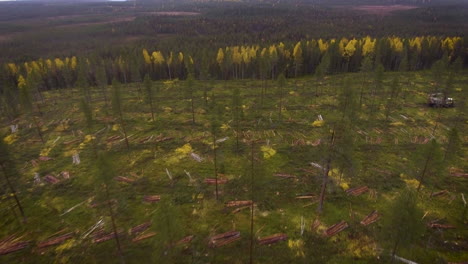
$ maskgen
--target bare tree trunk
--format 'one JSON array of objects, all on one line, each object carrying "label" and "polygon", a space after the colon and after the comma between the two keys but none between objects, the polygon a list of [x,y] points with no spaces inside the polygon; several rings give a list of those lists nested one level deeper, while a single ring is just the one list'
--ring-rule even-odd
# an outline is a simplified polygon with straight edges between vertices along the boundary
[{"label": "bare tree trunk", "polygon": [[326,167],[324,171],[323,170],[322,182],[321,191],[319,201],[318,212],[321,213],[323,212],[323,206],[325,198],[326,189],[328,181],[328,174],[330,170],[330,166],[331,160],[332,159],[328,158]]},{"label": "bare tree trunk", "polygon": [[254,142],[252,139],[251,146],[251,183],[250,194],[252,203],[251,204],[251,209],[250,230],[250,243],[249,254],[250,258],[249,259],[249,263],[252,264],[253,262],[253,257],[254,251],[253,253],[254,245]]},{"label": "bare tree trunk", "polygon": [[395,257],[399,242],[399,237],[398,237],[393,248],[391,258],[391,263],[394,263]]},{"label": "bare tree trunk", "polygon": [[155,121],[154,114],[153,102],[152,98],[149,98],[150,102],[150,107],[152,119],[153,123]]},{"label": "bare tree trunk", "polygon": [[[0,164],[1,167],[5,177],[7,184],[9,187],[12,193],[17,206],[20,212],[23,219],[23,223],[25,223],[27,219],[26,219],[23,208],[16,194],[16,191],[10,181],[7,173],[6,169],[3,164]],[[16,217],[16,214],[15,215]]]},{"label": "bare tree trunk", "polygon": [[120,121],[122,128],[125,138],[125,139],[127,150],[129,150],[129,144],[127,134],[124,123],[123,118],[122,112],[120,109],[119,113],[120,117]]},{"label": "bare tree trunk", "polygon": [[218,195],[218,180],[217,165],[216,141],[216,136],[214,132],[213,131],[213,136],[212,134],[213,140],[213,149],[214,163],[214,167],[215,185],[215,194],[216,200],[217,202],[219,198]]},{"label": "bare tree trunk", "polygon": [[424,180],[428,165],[430,160],[432,156],[431,153],[429,153],[424,165],[423,172],[422,172],[420,177],[419,178],[419,183],[417,188],[417,192],[419,192],[422,185],[423,181]]},{"label": "bare tree trunk", "polygon": [[191,95],[191,104],[192,120],[192,124],[195,124],[195,119],[194,104],[194,100],[192,92]]},{"label": "bare tree trunk", "polygon": [[36,118],[36,117],[33,116],[33,120],[35,124],[37,131],[42,143],[45,143],[40,127],[38,122]]}]

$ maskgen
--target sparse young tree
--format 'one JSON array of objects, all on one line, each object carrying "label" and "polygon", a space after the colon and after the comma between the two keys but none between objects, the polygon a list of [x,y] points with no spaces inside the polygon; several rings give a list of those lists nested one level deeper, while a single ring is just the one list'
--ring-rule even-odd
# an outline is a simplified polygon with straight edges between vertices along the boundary
[{"label": "sparse young tree", "polygon": [[394,77],[391,84],[389,96],[387,96],[385,110],[386,121],[388,121],[389,116],[392,111],[398,107],[399,103],[399,102],[398,98],[401,91],[401,89],[398,81],[398,77]]},{"label": "sparse young tree", "polygon": [[461,155],[461,148],[462,142],[459,135],[458,130],[457,128],[451,128],[448,134],[448,142],[445,150],[444,157],[444,163],[445,161],[448,165],[449,164],[453,163],[456,158],[460,153]]},{"label": "sparse young tree", "polygon": [[129,148],[129,144],[125,126],[123,116],[122,104],[121,85],[118,81],[114,79],[112,87],[112,109],[114,113],[114,115],[118,117],[122,130],[124,134],[127,151]]},{"label": "sparse young tree", "polygon": [[42,143],[45,143],[41,129],[41,127],[40,123],[35,115],[33,99],[31,93],[30,85],[24,77],[20,75],[18,80],[19,96],[21,105],[25,112],[29,114],[36,127],[37,132],[40,138]]},{"label": "sparse young tree", "polygon": [[236,144],[236,151],[239,152],[239,139],[241,130],[240,129],[240,123],[243,116],[242,103],[242,98],[240,94],[240,90],[237,86],[233,91],[232,98],[232,116],[235,128]]},{"label": "sparse young tree", "polygon": [[3,141],[3,135],[0,139],[0,165],[3,175],[17,206],[17,207],[20,212],[23,222],[26,222],[26,218],[23,207],[17,195],[16,189],[15,189],[11,180],[11,177],[19,177],[19,174],[14,163],[9,150],[8,145]]},{"label": "sparse young tree", "polygon": [[220,123],[219,125],[218,115],[220,114],[218,110],[218,106],[215,99],[214,95],[212,95],[213,99],[210,111],[210,126],[212,138],[212,145],[214,166],[215,188],[215,195],[217,202],[219,198],[218,193],[218,173],[217,154],[217,145],[216,141],[217,139],[217,135],[219,131]]},{"label": "sparse young tree", "polygon": [[[440,146],[434,138],[427,144],[422,145],[418,151],[414,155],[413,162],[414,164],[416,177],[419,182],[417,189],[417,192],[419,192],[423,184],[430,180],[433,181],[437,181],[442,175],[445,168],[445,165],[443,161],[443,155]],[[431,179],[427,178],[430,177]]]},{"label": "sparse young tree", "polygon": [[408,189],[398,194],[390,204],[383,220],[382,239],[384,244],[388,244],[391,248],[392,263],[394,262],[395,256],[399,248],[410,246],[424,230],[424,225],[422,221],[423,211],[417,206],[417,194],[413,191]]},{"label": "sparse young tree", "polygon": [[163,196],[159,203],[158,208],[153,218],[153,222],[155,223],[157,231],[157,237],[155,240],[155,246],[154,257],[157,263],[177,263],[176,259],[177,255],[174,249],[176,241],[184,235],[182,227],[181,219],[183,219],[183,215],[181,215],[179,207],[173,202],[169,196]]},{"label": "sparse young tree", "polygon": [[186,97],[189,101],[190,100],[191,109],[192,117],[192,124],[195,124],[195,117],[194,98],[194,90],[193,92],[194,84],[194,80],[192,75],[190,73],[186,81]]},{"label": "sparse young tree", "polygon": [[110,196],[109,189],[109,185],[112,180],[116,175],[113,164],[109,158],[105,154],[101,154],[98,158],[96,165],[97,167],[97,173],[98,173],[97,177],[100,181],[104,187],[106,203],[108,209],[111,220],[112,225],[112,229],[114,233],[114,237],[116,242],[116,247],[122,263],[125,263],[119,237],[117,226],[116,226],[114,210],[112,207],[112,202]]},{"label": "sparse young tree", "polygon": [[146,74],[144,78],[145,96],[145,101],[149,103],[151,114],[152,119],[153,123],[155,121],[154,112],[153,99],[152,82],[148,74]]},{"label": "sparse young tree", "polygon": [[283,73],[281,73],[278,77],[278,84],[280,101],[279,102],[279,112],[278,114],[279,120],[280,123],[282,119],[283,97],[284,97],[284,88],[286,84],[286,79]]}]

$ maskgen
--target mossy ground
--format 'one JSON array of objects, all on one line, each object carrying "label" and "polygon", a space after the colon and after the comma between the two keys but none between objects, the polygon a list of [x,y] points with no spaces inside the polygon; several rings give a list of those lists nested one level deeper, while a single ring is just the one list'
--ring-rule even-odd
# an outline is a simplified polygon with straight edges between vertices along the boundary
[{"label": "mossy ground", "polygon": [[[401,106],[391,112],[389,120],[385,120],[383,102],[374,113],[368,110],[369,96],[365,96],[355,124],[358,131],[355,151],[359,169],[354,177],[341,175],[336,167],[328,188],[323,214],[317,214],[317,201],[296,199],[297,195],[310,194],[319,195],[321,181],[320,171],[308,163],[324,161],[321,145],[312,146],[319,139],[326,140],[329,135],[327,121],[336,115],[337,91],[344,77],[350,78],[353,90],[372,86],[371,82],[361,74],[334,75],[320,82],[310,77],[287,80],[281,121],[278,116],[279,98],[277,84],[268,80],[265,96],[261,96],[262,81],[196,81],[195,105],[196,123],[192,125],[189,101],[184,98],[184,82],[154,82],[160,90],[156,97],[156,121],[152,122],[148,104],[142,100],[141,83],[122,86],[124,98],[124,117],[130,144],[128,151],[122,139],[110,143],[106,142],[109,137],[122,134],[118,121],[112,118],[110,103],[106,106],[101,91],[93,87],[92,104],[95,123],[91,131],[86,130],[83,116],[79,109],[80,91],[73,89],[46,92],[40,118],[46,143],[41,144],[30,118],[24,115],[18,118],[19,132],[10,137],[8,120],[3,120],[2,132],[7,134],[20,174],[14,181],[28,220],[21,225],[12,212],[12,200],[8,199],[6,187],[2,188],[0,238],[15,234],[33,242],[29,248],[1,257],[1,263],[106,263],[119,262],[113,240],[98,244],[79,237],[103,217],[106,229],[111,228],[107,207],[90,208],[91,201],[101,199],[103,189],[97,178],[93,143],[99,151],[110,153],[117,175],[135,179],[134,183],[123,183],[112,180],[110,184],[111,196],[118,201],[114,207],[118,229],[125,230],[122,242],[126,263],[246,263],[249,259],[250,209],[245,209],[236,214],[223,206],[225,201],[250,199],[250,146],[244,136],[262,140],[255,148],[255,238],[285,232],[290,239],[270,246],[254,246],[254,263],[379,263],[389,255],[379,235],[383,225],[379,222],[363,227],[358,223],[373,210],[384,212],[390,200],[415,180],[410,163],[411,157],[424,139],[429,138],[436,124],[435,137],[445,149],[448,129],[458,123],[459,131],[466,131],[468,126],[460,108],[434,109],[426,107],[426,95],[431,86],[429,72],[410,73],[385,73],[384,87],[388,89],[392,78],[398,74],[402,91],[399,100]],[[466,261],[468,257],[465,209],[461,197],[467,190],[466,178],[450,176],[448,170],[443,179],[426,184],[419,195],[420,205],[427,214],[424,223],[438,218],[457,228],[445,230],[427,229],[423,236],[409,248],[402,248],[397,254],[420,263],[443,263],[447,261]],[[204,184],[203,179],[214,177],[213,154],[208,111],[214,96],[221,109],[219,138],[230,137],[217,146],[218,171],[230,182],[220,186],[220,199],[216,203],[213,185]],[[231,111],[231,93],[236,86],[240,88],[243,101],[244,116],[241,125],[243,131],[238,151]],[[35,244],[64,229],[76,233],[75,239],[39,253]],[[208,247],[208,236],[235,229],[241,232],[241,240],[222,248],[212,249]],[[146,221],[153,221],[150,231],[159,232],[156,236],[133,244],[127,230]],[[63,171],[70,171],[71,178],[54,185],[46,183],[35,185],[33,177],[36,172],[41,176],[56,175]],[[454,86],[457,92],[453,95],[456,101],[467,100],[467,73],[456,75]],[[323,229],[342,220],[347,221],[350,227],[329,239],[322,236]],[[462,133],[462,153],[451,166],[467,172],[467,134]],[[367,185],[376,195],[365,193],[356,197],[348,196],[342,188]],[[164,248],[165,241],[171,238],[177,240],[188,235],[196,236],[189,245]],[[171,201],[175,209],[167,213],[166,203],[145,203],[142,198],[147,195],[161,195],[161,199]],[[140,143],[146,136],[173,138],[168,141]],[[198,162],[189,156],[187,144],[205,160]],[[428,198],[432,190],[448,190],[448,195]],[[39,162],[37,167],[30,162],[42,154],[53,159]],[[168,234],[168,225],[157,221],[166,217],[175,220],[169,226],[175,229]],[[71,155],[79,152],[81,164],[73,166]],[[276,177],[274,173],[287,173],[297,177],[292,179]],[[310,229],[315,218],[321,222],[317,232]],[[319,115],[323,115],[324,125],[312,125]],[[67,209],[83,202],[71,212],[63,214]],[[305,222],[305,232],[301,235],[301,221]],[[94,135],[96,139],[91,141],[85,135]],[[208,99],[202,95],[206,86]],[[172,174],[172,180],[167,176],[166,169]],[[63,144],[76,139],[75,143]],[[193,177],[192,183],[186,173]]]}]

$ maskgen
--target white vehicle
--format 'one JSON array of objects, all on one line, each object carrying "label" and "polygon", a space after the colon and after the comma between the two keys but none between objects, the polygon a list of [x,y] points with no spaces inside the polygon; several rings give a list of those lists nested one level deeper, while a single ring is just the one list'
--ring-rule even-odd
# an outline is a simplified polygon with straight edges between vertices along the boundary
[{"label": "white vehicle", "polygon": [[447,97],[445,97],[443,93],[433,93],[429,95],[428,100],[428,105],[431,107],[454,107],[454,102],[453,98]]}]

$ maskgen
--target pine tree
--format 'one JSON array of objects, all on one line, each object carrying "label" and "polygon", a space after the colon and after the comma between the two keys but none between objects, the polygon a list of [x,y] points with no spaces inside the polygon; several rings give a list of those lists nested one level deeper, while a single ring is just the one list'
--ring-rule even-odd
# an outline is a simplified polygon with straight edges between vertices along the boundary
[{"label": "pine tree", "polygon": [[112,180],[116,175],[115,170],[114,172],[114,167],[109,157],[102,153],[98,158],[96,163],[97,169],[97,173],[98,173],[97,177],[104,187],[106,202],[108,208],[115,240],[118,253],[120,257],[122,263],[125,263],[121,246],[120,241],[118,230],[116,224],[114,211],[112,207],[111,197],[110,199],[109,185]]},{"label": "pine tree", "polygon": [[417,194],[413,191],[408,189],[403,192],[398,194],[392,202],[391,202],[383,220],[382,239],[385,244],[389,244],[391,247],[392,264],[394,262],[395,256],[399,248],[411,246],[412,244],[424,230],[424,225],[422,221],[423,211],[417,206]]}]

